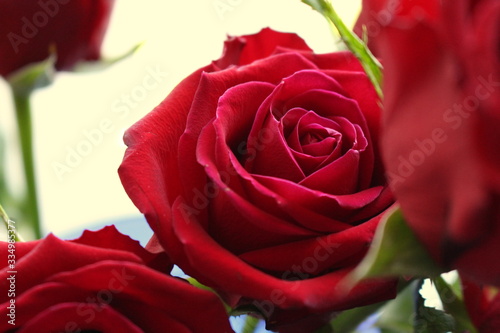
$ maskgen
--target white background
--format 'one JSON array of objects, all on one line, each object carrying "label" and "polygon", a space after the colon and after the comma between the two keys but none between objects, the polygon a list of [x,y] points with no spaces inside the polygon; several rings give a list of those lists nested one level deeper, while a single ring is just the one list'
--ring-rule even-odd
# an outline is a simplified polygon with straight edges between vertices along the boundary
[{"label": "white background", "polygon": [[[157,105],[182,78],[220,56],[226,35],[252,34],[267,26],[277,30],[297,33],[317,52],[327,52],[335,50],[337,41],[323,18],[299,0],[219,0],[173,1],[149,0],[139,1],[124,0],[117,1],[103,48],[104,56],[111,57],[122,54],[138,43],[144,42],[143,46],[136,54],[106,70],[94,73],[59,73],[53,85],[35,93],[32,99],[38,185],[44,233],[52,232],[61,237],[117,219],[138,215],[138,211],[130,201],[123,189],[117,174],[125,149],[122,139],[123,132]],[[17,140],[12,105],[7,85],[0,79],[0,126],[10,144],[7,162],[9,169],[9,179],[14,190],[22,188],[20,163],[13,143]],[[103,135],[102,139],[91,146],[91,150],[70,172],[58,176],[54,169],[54,163],[66,164],[69,152],[76,149],[86,140],[85,131],[97,130],[103,120],[111,124],[111,130]],[[348,25],[352,25],[359,8],[359,1],[337,1],[332,2]],[[151,71],[166,73],[153,88],[144,86],[143,81]],[[131,100],[126,104],[127,94]]]}]

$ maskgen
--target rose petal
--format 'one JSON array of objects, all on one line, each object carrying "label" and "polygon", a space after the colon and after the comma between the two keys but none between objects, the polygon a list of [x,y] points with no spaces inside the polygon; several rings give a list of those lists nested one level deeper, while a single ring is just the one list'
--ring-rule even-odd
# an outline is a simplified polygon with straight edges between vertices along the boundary
[{"label": "rose petal", "polygon": [[[35,332],[48,333],[80,329],[80,330],[87,331],[93,330],[105,333],[118,332],[142,333],[143,331],[119,313],[107,305],[102,304],[62,303],[49,308],[33,317],[33,318],[16,332],[29,333]],[[90,317],[82,315],[82,313],[93,315]]]},{"label": "rose petal", "polygon": [[[17,261],[16,266],[16,270],[20,272],[30,272],[29,276],[20,274],[16,280],[16,292],[19,294],[27,290],[33,285],[33,281],[43,281],[55,272],[68,271],[93,263],[97,260],[102,259],[142,263],[141,258],[130,252],[86,246],[60,240],[50,233],[43,241],[38,242],[36,247],[29,253]],[[7,266],[0,271],[0,280],[4,282],[9,275]],[[43,262],[44,264],[34,268],[32,262]],[[48,260],[45,258],[58,258],[58,260]],[[66,254],[62,257],[60,253]]]},{"label": "rose petal", "polygon": [[[369,209],[369,213],[363,211],[373,204],[377,203],[376,208],[387,207],[392,203],[390,191],[386,192],[387,195],[381,196],[385,192],[383,187],[374,187],[355,193],[347,195],[332,195],[301,186],[291,182],[274,178],[259,176],[254,177],[263,186],[277,195],[283,197],[287,205],[287,209],[294,212],[294,207],[303,207],[328,217],[324,225],[320,230],[333,232],[333,229],[325,229],[329,224],[331,228],[339,222],[332,224],[333,220],[344,221],[343,223],[359,223],[369,216],[373,216],[375,209]],[[309,218],[310,222],[306,225],[314,225],[319,221]],[[360,213],[366,217],[360,220],[354,218]]]},{"label": "rose petal", "polygon": [[178,174],[178,153],[177,144],[185,125],[189,108],[192,102],[195,91],[203,71],[210,71],[211,67],[207,66],[195,72],[181,82],[162,103],[140,121],[127,130],[124,136],[124,142],[128,147],[123,161],[118,171],[123,185],[127,193],[134,203],[145,216],[154,232],[167,237],[168,223],[159,223],[170,215],[170,203],[182,190],[183,186],[180,182],[178,177],[172,176]]},{"label": "rose petal", "polygon": [[252,173],[285,179],[295,182],[299,182],[305,176],[298,163],[294,158],[282,133],[280,130],[279,121],[272,116],[272,112],[269,108],[269,99],[259,108],[259,113],[263,113],[262,109],[267,109],[268,116],[264,121],[260,129],[257,133],[253,127],[248,139],[248,149],[256,153],[245,160],[245,169]]},{"label": "rose petal", "polygon": [[[307,157],[312,158],[317,166],[327,157],[333,155],[333,160],[341,154],[342,150],[342,135],[340,125],[333,120],[318,116],[314,111],[306,111],[301,108],[294,108],[288,112],[282,120],[283,133],[287,140],[288,145],[293,151],[293,156],[299,156],[301,164],[308,163]],[[303,142],[305,136],[315,136],[319,142]],[[293,129],[287,128],[287,124],[294,125]],[[308,175],[310,172],[306,172]]]},{"label": "rose petal", "polygon": [[[80,238],[71,241],[75,243],[106,249],[112,249],[130,252],[135,254],[141,258],[147,266],[151,267],[163,272],[170,272],[173,264],[169,263],[165,253],[160,253],[154,254],[144,249],[138,241],[134,240],[128,236],[120,233],[113,224],[97,231],[93,231],[85,230]],[[111,243],[110,240],[114,240]]]},{"label": "rose petal", "polygon": [[[208,291],[196,288],[187,283],[161,273],[151,270],[146,267],[132,263],[118,263],[111,261],[103,261],[96,264],[87,266],[74,271],[59,274],[51,278],[52,281],[64,283],[75,287],[99,292],[103,290],[108,291],[110,296],[110,306],[116,306],[128,318],[135,322],[146,331],[161,332],[165,327],[158,319],[164,317],[185,327],[187,331],[202,332],[211,326],[218,328],[222,332],[233,332],[229,325],[225,311],[217,296]],[[192,320],[192,309],[203,309],[204,315],[212,318],[211,322]],[[135,301],[130,305],[124,306],[131,298]],[[182,300],[174,303],[170,300]]]},{"label": "rose petal", "polygon": [[[34,286],[25,292],[17,295],[16,294],[15,305],[17,309],[23,309],[23,311],[16,311],[16,326],[22,327],[33,318],[33,314],[37,314],[42,312],[48,308],[63,303],[68,303],[81,300],[84,301],[90,296],[88,292],[75,288],[73,288],[61,283],[56,283],[50,282]],[[7,299],[2,305],[0,309],[0,314],[6,318],[10,311],[7,307],[10,305],[10,300]],[[12,326],[6,320],[0,322],[0,330],[8,331]]]},{"label": "rose petal", "polygon": [[[203,168],[197,163],[195,153],[199,135],[203,127],[215,117],[219,97],[229,88],[244,82],[257,81],[267,82],[275,84],[281,81],[283,77],[288,76],[300,69],[307,68],[315,68],[315,65],[298,54],[285,54],[270,57],[263,61],[256,61],[251,65],[240,68],[238,71],[223,71],[212,73],[205,73],[202,77],[193,103],[188,121],[186,125],[186,129],[179,142],[179,150],[183,152],[178,158],[180,173],[180,178],[184,184],[185,194],[188,201],[193,200],[194,195],[193,190],[205,183],[205,176],[203,172]],[[282,66],[285,62],[286,66]]]},{"label": "rose petal", "polygon": [[[206,174],[215,182],[214,195],[210,196],[213,214],[221,214],[226,218],[218,219],[216,223],[206,226],[218,240],[237,253],[248,247],[253,248],[258,248],[265,245],[274,244],[298,239],[311,234],[306,230],[302,229],[290,222],[282,219],[277,214],[270,214],[262,209],[266,204],[261,201],[257,207],[243,195],[238,193],[233,188],[227,187],[227,178],[234,178],[228,173],[223,175],[219,173],[229,169],[226,163],[224,168],[217,168],[214,158],[216,147],[223,146],[218,151],[229,155],[230,151],[222,140],[215,143],[215,129],[211,126],[206,126],[200,136],[200,141],[206,145],[199,146],[198,157],[201,164],[205,166]],[[259,240],[247,238],[239,238],[238,235],[247,235],[250,234],[259,234]],[[234,161],[233,167],[243,169],[238,161]],[[239,233],[232,232],[233,228],[237,228]],[[225,162],[231,162],[228,155]],[[221,177],[225,177],[225,183]],[[238,225],[233,227],[234,223]]]},{"label": "rose petal", "polygon": [[343,231],[302,241],[294,242],[245,253],[240,255],[239,257],[254,266],[269,272],[280,272],[279,277],[286,280],[311,278],[327,271],[331,271],[341,268],[354,265],[359,262],[366,252],[372,239],[376,228],[381,217],[379,216],[357,227],[347,229]]},{"label": "rose petal", "polygon": [[304,187],[331,194],[338,195],[350,194],[357,192],[359,188],[358,182],[359,174],[359,152],[351,150],[343,156],[321,169],[315,172],[298,183]]},{"label": "rose petal", "polygon": [[264,28],[259,33],[252,35],[247,35],[243,37],[230,37],[224,44],[224,49],[222,57],[213,63],[218,67],[222,69],[234,65],[239,66],[249,64],[256,60],[268,57],[275,52],[277,47],[285,47],[294,50],[312,51],[302,38],[293,33],[288,33],[278,32],[268,28]]},{"label": "rose petal", "polygon": [[[211,271],[210,276],[204,275],[200,277],[200,282],[222,290],[226,293],[237,294],[257,300],[251,303],[256,306],[270,305],[272,311],[268,313],[271,318],[279,314],[283,310],[305,305],[313,311],[335,308],[346,309],[386,299],[388,293],[394,294],[394,287],[395,281],[371,282],[361,283],[348,294],[335,287],[351,269],[343,270],[316,278],[302,281],[291,281],[279,280],[252,267],[242,261],[216,243],[200,226],[188,217],[178,213],[175,208],[174,226],[178,236],[182,241],[190,262],[183,263],[187,274],[197,271]],[[279,292],[279,310],[270,300],[276,300],[276,292]],[[219,286],[216,281],[225,281],[224,286]],[[181,204],[182,197],[173,206]],[[212,270],[211,267],[218,267],[218,270]],[[206,256],[199,256],[203,252]]]}]

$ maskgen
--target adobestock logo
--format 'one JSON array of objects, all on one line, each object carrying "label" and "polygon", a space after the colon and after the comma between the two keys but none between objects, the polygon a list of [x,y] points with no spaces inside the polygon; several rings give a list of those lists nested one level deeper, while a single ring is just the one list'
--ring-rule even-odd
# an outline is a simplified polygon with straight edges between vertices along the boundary
[{"label": "adobestock logo", "polygon": [[39,0],[38,3],[40,10],[35,12],[31,17],[23,16],[21,20],[22,26],[19,33],[11,32],[7,33],[7,37],[15,53],[18,54],[20,45],[27,44],[38,35],[39,31],[45,27],[49,23],[50,19],[56,16],[60,11],[60,5],[64,5],[70,2],[70,0]]}]

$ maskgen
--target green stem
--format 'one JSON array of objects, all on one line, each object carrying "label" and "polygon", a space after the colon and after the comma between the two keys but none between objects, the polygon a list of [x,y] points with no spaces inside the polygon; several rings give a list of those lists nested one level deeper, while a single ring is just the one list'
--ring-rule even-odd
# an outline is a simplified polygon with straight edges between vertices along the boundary
[{"label": "green stem", "polygon": [[302,2],[307,4],[320,13],[326,18],[331,27],[337,29],[342,39],[348,48],[360,61],[362,66],[373,85],[378,95],[382,99],[383,95],[381,86],[382,82],[382,66],[370,51],[364,42],[345,25],[329,1],[325,0],[302,0]]},{"label": "green stem", "polygon": [[255,332],[260,321],[260,319],[249,315],[246,318],[245,324],[242,330],[242,333],[253,333]]},{"label": "green stem", "polygon": [[25,214],[27,223],[31,228],[36,238],[39,239],[42,237],[38,204],[36,182],[34,161],[31,114],[30,105],[30,93],[16,92],[16,89],[13,89],[13,93],[16,111],[18,130],[22,152],[22,156],[24,168],[24,173],[26,184],[26,190],[25,199],[23,203],[23,213]]},{"label": "green stem", "polygon": [[15,241],[18,242],[22,242],[23,240],[19,234],[16,230],[17,230],[14,225],[15,222],[11,220],[1,205],[0,206],[0,217],[4,223],[7,230],[8,238],[10,238],[12,234]]}]

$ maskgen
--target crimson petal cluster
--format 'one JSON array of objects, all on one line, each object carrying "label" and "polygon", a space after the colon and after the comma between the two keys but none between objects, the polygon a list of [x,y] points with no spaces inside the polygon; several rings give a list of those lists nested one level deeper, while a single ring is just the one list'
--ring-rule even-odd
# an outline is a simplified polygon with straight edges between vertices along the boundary
[{"label": "crimson petal cluster", "polygon": [[[173,267],[164,254],[154,254],[147,251],[135,241],[120,233],[113,227],[108,227],[96,232],[85,232],[79,239],[64,242],[51,234],[42,240],[15,244],[14,250],[5,242],[0,243],[0,253],[3,258],[8,258],[8,254],[15,253],[16,260],[14,273],[11,266],[3,266],[0,271],[0,286],[5,292],[0,295],[0,315],[5,319],[0,322],[0,331],[9,333],[14,327],[19,332],[56,332],[97,331],[105,333],[120,332],[164,332],[166,326],[174,332],[232,332],[223,304],[213,293],[193,287],[188,282],[164,274]],[[192,313],[197,313],[198,320],[192,320]]]},{"label": "crimson petal cluster", "polygon": [[347,52],[314,54],[298,36],[265,29],[257,34],[233,38],[228,41],[222,58],[195,72],[179,84],[158,107],[126,132],[125,141],[129,148],[119,171],[125,190],[148,220],[155,233],[150,245],[164,250],[188,275],[213,288],[233,307],[252,306],[258,309],[267,320],[268,328],[288,332],[316,329],[339,311],[391,298],[395,295],[395,281],[370,281],[362,284],[347,294],[338,284],[359,262],[366,252],[382,215],[394,202],[386,184],[378,149],[380,111],[378,97],[355,57]]}]

